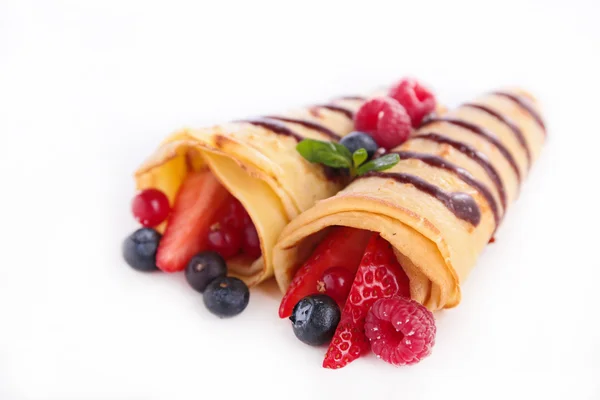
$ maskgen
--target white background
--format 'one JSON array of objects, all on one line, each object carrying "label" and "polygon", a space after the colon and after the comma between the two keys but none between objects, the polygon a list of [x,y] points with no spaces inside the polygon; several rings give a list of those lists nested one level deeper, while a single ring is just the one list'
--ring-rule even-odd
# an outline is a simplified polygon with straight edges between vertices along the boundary
[{"label": "white background", "polygon": [[[255,397],[285,399],[389,398],[404,399],[600,399],[599,224],[598,176],[599,140],[600,4],[597,0],[543,1],[348,1],[217,1],[157,4],[147,1],[0,1],[0,326],[0,400],[183,399]],[[451,105],[503,84],[523,85],[542,98],[549,130],[547,146],[498,234],[464,286],[464,300],[458,308],[436,314],[438,333],[433,355],[417,366],[397,369],[368,356],[337,372],[320,368],[324,349],[309,348],[295,339],[288,322],[277,319],[279,294],[272,283],[252,292],[248,310],[236,319],[221,321],[206,312],[200,297],[187,287],[181,275],[143,275],[128,268],[120,257],[121,240],[136,227],[128,209],[133,192],[132,172],[166,134],[184,125],[196,126],[275,111],[389,83],[409,73],[433,85],[441,102]]]}]

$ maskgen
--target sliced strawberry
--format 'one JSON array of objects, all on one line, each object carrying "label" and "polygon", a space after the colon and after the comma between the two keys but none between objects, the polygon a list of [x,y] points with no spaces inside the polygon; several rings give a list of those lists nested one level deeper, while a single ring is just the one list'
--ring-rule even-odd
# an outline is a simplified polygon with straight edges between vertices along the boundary
[{"label": "sliced strawberry", "polygon": [[162,238],[156,256],[156,264],[163,272],[174,272],[183,270],[191,258],[199,252],[206,249],[208,232],[212,223],[226,203],[227,199],[231,196],[228,192],[218,181],[210,171],[205,170],[189,174],[182,184],[177,195],[173,209],[168,221],[165,233]]},{"label": "sliced strawberry", "polygon": [[318,283],[322,278],[324,272],[331,267],[345,267],[354,273],[358,267],[368,240],[372,233],[368,231],[345,227],[334,227],[331,231],[313,252],[311,256],[296,273],[289,287],[280,304],[279,313],[280,318],[286,318],[290,316],[295,305],[304,297],[313,294],[319,293]]},{"label": "sliced strawberry", "polygon": [[327,351],[323,364],[323,368],[336,369],[341,368],[369,351],[369,342],[365,334],[364,325],[366,316],[363,320],[362,324],[355,323],[351,315],[346,315],[342,317]]},{"label": "sliced strawberry", "polygon": [[336,331],[325,356],[323,367],[333,369],[342,368],[368,351],[369,347],[365,332],[365,318],[370,308],[377,299],[391,297],[396,295],[410,297],[409,280],[395,257],[391,244],[377,235],[373,235],[368,243],[344,308],[342,312],[341,321]]}]

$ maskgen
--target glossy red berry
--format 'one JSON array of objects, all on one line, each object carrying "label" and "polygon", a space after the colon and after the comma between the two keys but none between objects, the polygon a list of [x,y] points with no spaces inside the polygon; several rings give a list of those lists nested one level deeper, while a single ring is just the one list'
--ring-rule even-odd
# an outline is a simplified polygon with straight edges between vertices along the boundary
[{"label": "glossy red berry", "polygon": [[346,268],[340,267],[332,267],[325,271],[321,280],[317,284],[320,286],[319,291],[333,298],[339,305],[343,306],[350,291],[354,278],[354,273]]},{"label": "glossy red berry", "polygon": [[166,220],[171,210],[167,196],[162,191],[155,189],[146,189],[137,194],[132,201],[132,211],[134,216],[139,223],[145,227],[154,227]]},{"label": "glossy red berry", "polygon": [[215,223],[208,234],[208,248],[218,253],[226,260],[235,256],[240,253],[242,241],[241,231],[236,229],[233,227],[225,225],[221,223]]},{"label": "glossy red berry", "polygon": [[243,205],[235,198],[232,195],[226,207],[225,215],[221,222],[226,225],[239,230],[243,229],[247,224],[251,222],[250,218]]},{"label": "glossy red berry", "polygon": [[434,111],[436,107],[436,101],[435,97],[431,91],[414,79],[405,78],[391,88],[388,95],[398,101],[406,110],[411,119],[412,126],[415,128],[419,127],[424,117]]},{"label": "glossy red berry", "polygon": [[245,226],[243,231],[242,244],[242,249],[243,253],[253,258],[257,258],[261,256],[261,252],[260,241],[255,227],[250,220],[250,223]]}]

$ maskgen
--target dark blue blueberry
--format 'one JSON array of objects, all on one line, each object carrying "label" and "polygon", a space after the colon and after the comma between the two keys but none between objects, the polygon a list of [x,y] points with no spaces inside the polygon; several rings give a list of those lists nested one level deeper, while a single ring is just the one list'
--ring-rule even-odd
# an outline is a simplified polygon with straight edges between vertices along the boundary
[{"label": "dark blue blueberry", "polygon": [[373,138],[369,135],[365,133],[355,131],[346,136],[341,139],[340,143],[349,149],[351,153],[352,153],[361,148],[363,148],[367,151],[369,159],[373,156],[379,147]]},{"label": "dark blue blueberry", "polygon": [[297,338],[307,344],[314,346],[319,346],[330,342],[334,334],[341,317],[340,310],[335,301],[329,296],[322,294],[306,296],[298,302],[294,308],[290,318],[294,332]]},{"label": "dark blue blueberry", "polygon": [[211,251],[206,251],[198,254],[190,260],[185,270],[185,277],[190,286],[202,294],[210,282],[219,277],[223,277],[227,275],[227,268],[225,260],[218,253]]},{"label": "dark blue blueberry", "polygon": [[227,317],[231,317],[239,314],[247,307],[249,300],[249,290],[245,283],[238,278],[230,277],[220,277],[213,280],[205,289],[203,297],[204,303],[210,312],[222,318]]},{"label": "dark blue blueberry", "polygon": [[136,231],[126,238],[122,247],[123,256],[126,262],[133,268],[140,271],[148,272],[157,270],[156,261],[156,254],[159,243],[161,239],[162,235],[155,230],[150,228],[141,228]]}]

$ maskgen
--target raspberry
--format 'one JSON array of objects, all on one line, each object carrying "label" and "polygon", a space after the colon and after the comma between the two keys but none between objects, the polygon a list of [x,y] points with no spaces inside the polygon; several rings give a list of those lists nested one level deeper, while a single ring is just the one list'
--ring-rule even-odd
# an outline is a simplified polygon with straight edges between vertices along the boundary
[{"label": "raspberry", "polygon": [[411,119],[412,125],[415,128],[419,127],[424,117],[434,111],[436,107],[436,100],[434,95],[417,81],[409,78],[405,78],[391,88],[388,95],[398,101],[406,110]]},{"label": "raspberry", "polygon": [[392,149],[407,140],[411,132],[411,121],[409,116],[403,106],[397,101],[390,97],[378,97],[365,102],[357,112],[355,116],[355,129],[370,134],[378,145],[387,149]]},{"label": "raspberry", "polygon": [[416,301],[401,297],[378,299],[367,314],[365,326],[365,333],[371,344],[371,349],[378,357],[389,363],[398,366],[415,364],[430,354],[435,341],[436,329],[434,318],[432,313]]}]

